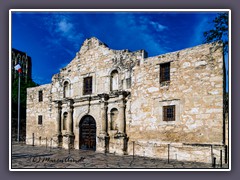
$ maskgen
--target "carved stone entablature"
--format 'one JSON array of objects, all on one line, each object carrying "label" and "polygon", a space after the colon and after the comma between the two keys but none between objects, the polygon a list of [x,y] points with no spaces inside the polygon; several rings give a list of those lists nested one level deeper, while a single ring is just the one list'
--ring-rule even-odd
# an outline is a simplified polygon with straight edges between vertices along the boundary
[{"label": "carved stone entablature", "polygon": [[122,137],[126,137],[127,135],[126,134],[121,132],[117,132],[114,136],[115,139],[122,138]]},{"label": "carved stone entablature", "polygon": [[72,108],[74,103],[76,102],[72,99],[70,98],[64,98],[66,99],[59,100],[55,100],[53,101],[55,104],[56,109],[58,106],[59,108],[63,105],[61,104],[68,104],[68,106]]},{"label": "carved stone entablature", "polygon": [[88,96],[86,97],[75,98],[74,101],[75,102],[80,102],[89,101],[98,100],[101,98],[98,96]]},{"label": "carved stone entablature", "polygon": [[69,105],[68,106],[72,108],[74,103],[74,100],[70,98],[65,98],[65,102]]},{"label": "carved stone entablature", "polygon": [[73,102],[73,100],[74,99],[70,98],[67,97],[63,99],[63,102]]},{"label": "carved stone entablature", "polygon": [[125,99],[129,94],[130,96],[130,92],[128,91],[121,91],[120,95],[124,95],[123,96]]},{"label": "carved stone entablature", "polygon": [[124,98],[128,96],[129,94],[130,96],[130,92],[129,91],[117,90],[116,91],[112,91],[109,93],[109,97],[113,98],[111,97],[117,97],[121,95],[123,95]]},{"label": "carved stone entablature", "polygon": [[60,100],[53,100],[55,101],[51,101],[55,103],[55,107],[57,108],[61,108],[62,104],[62,101]]},{"label": "carved stone entablature", "polygon": [[99,97],[104,100],[107,101],[109,99],[109,95],[105,93],[101,93],[103,94],[98,94],[98,98]]}]

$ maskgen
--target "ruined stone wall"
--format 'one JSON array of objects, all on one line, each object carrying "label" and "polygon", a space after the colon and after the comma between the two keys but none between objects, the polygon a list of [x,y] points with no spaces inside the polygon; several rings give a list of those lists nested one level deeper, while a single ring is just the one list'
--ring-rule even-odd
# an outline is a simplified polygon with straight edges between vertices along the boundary
[{"label": "ruined stone wall", "polygon": [[[26,111],[27,116],[26,129],[26,143],[28,144],[32,144],[33,142],[33,132],[34,134],[34,145],[46,145],[46,137],[47,139],[47,143],[49,147],[51,143],[51,138],[54,138],[56,135],[56,110],[52,101],[51,94],[51,84],[45,84],[47,85],[43,85],[36,87],[27,89],[27,113]],[[38,95],[39,91],[43,91],[43,101],[39,102],[39,97]],[[38,116],[42,114],[42,124],[38,124]],[[53,139],[52,144],[53,146],[57,146],[57,143],[55,139]]]},{"label": "ruined stone wall", "polygon": [[[223,60],[222,45],[216,47],[212,44],[205,44],[200,46],[195,47],[172,53],[145,59],[141,65],[133,67],[133,79],[131,95],[131,104],[129,108],[131,109],[131,118],[128,122],[127,128],[130,141],[135,141],[140,140],[147,145],[149,142],[156,143],[179,143],[202,144],[222,144],[223,140]],[[161,84],[159,80],[160,76],[160,64],[166,62],[170,62],[170,83]],[[176,105],[176,121],[163,121],[162,107],[168,105]],[[154,151],[149,150],[148,154],[154,154]]]},{"label": "ruined stone wall", "polygon": [[[66,67],[61,70],[59,74],[54,75],[52,79],[52,90],[53,100],[63,99],[63,85],[66,80],[70,83],[70,98],[92,97],[102,93],[110,93],[110,75],[113,70],[118,70],[118,89],[121,90],[126,88],[126,79],[131,76],[131,68],[142,59],[143,55],[144,55],[142,51],[134,52],[130,52],[127,50],[114,50],[110,49],[104,44],[95,38],[90,39],[85,41],[80,50],[76,55],[76,56]],[[76,103],[74,110],[74,125],[76,136],[76,141],[79,141],[78,133],[79,135],[78,128],[80,120],[86,114],[88,110],[88,101],[86,98],[86,101],[82,103]],[[95,112],[93,116],[97,122],[98,127],[97,131],[99,135],[99,133],[101,128],[100,107],[96,108],[94,106],[100,106],[100,102],[90,101],[90,112],[88,113]],[[93,80],[93,93],[90,95],[83,95],[83,79],[88,76],[92,76]],[[97,110],[94,112],[94,108]],[[76,144],[75,147],[79,147]]]},{"label": "ruined stone wall", "polygon": [[104,44],[95,38],[90,39],[85,41],[80,50],[76,55],[76,56],[65,68],[61,69],[60,73],[53,76],[52,81],[53,86],[52,91],[53,95],[53,99],[59,99],[63,98],[63,85],[64,81],[69,81],[71,85],[70,89],[70,98],[76,98],[83,97],[83,77],[93,76],[93,92],[91,96],[96,95],[100,93],[109,93],[110,89],[110,74],[113,70],[117,70],[119,75],[119,89],[123,89],[126,85],[126,79],[130,76],[131,72],[131,68],[142,59],[143,55],[143,51],[131,52],[127,50],[114,50],[110,49]]},{"label": "ruined stone wall", "polygon": [[[131,77],[131,68],[141,61],[145,55],[143,51],[131,52],[127,50],[114,50],[110,49],[96,38],[91,38],[84,42],[79,52],[76,53],[76,57],[65,67],[60,70],[60,72],[52,77],[52,82],[50,85],[46,85],[48,94],[51,98],[52,105],[46,101],[38,104],[34,104],[30,101],[28,101],[28,108],[29,116],[27,121],[29,122],[28,127],[28,136],[31,136],[32,131],[40,132],[34,135],[38,138],[41,136],[50,136],[49,129],[43,129],[43,131],[38,131],[39,127],[30,123],[34,119],[36,120],[37,116],[36,112],[42,113],[48,110],[49,106],[53,106],[52,111],[52,116],[45,114],[49,118],[43,117],[44,121],[50,124],[55,121],[54,125],[48,127],[53,127],[55,134],[51,133],[51,137],[56,137],[57,110],[54,106],[55,106],[54,102],[60,101],[62,102],[61,109],[61,122],[62,124],[63,115],[69,108],[66,101],[64,101],[64,83],[69,82],[69,92],[67,98],[74,99],[73,120],[73,130],[75,137],[74,146],[77,150],[79,147],[79,124],[82,117],[87,114],[91,115],[96,120],[97,128],[97,137],[101,130],[100,101],[95,99],[89,99],[91,96],[95,98],[98,94],[110,92],[110,87],[111,71],[118,70],[118,90],[122,90],[127,88],[127,79]],[[83,79],[90,76],[93,78],[93,91],[91,95],[83,95]],[[33,95],[37,97],[39,89],[40,89],[46,86],[39,86],[41,87],[33,88],[28,90],[28,96]],[[118,103],[112,102],[108,110],[109,111],[113,108],[118,108]],[[62,135],[66,134],[68,130],[62,131]],[[76,101],[75,100],[81,98],[85,98],[84,100]],[[44,96],[47,95],[44,91]],[[129,91],[130,87],[128,87]],[[98,137],[97,141],[98,144]]]},{"label": "ruined stone wall", "polygon": [[[53,138],[53,145],[57,140],[57,116],[58,112],[55,102],[61,102],[61,123],[65,112],[69,112],[69,104],[68,98],[73,99],[73,126],[74,140],[73,147],[79,150],[79,124],[81,119],[86,115],[90,115],[95,119],[97,132],[96,136],[97,151],[104,152],[105,145],[100,136],[102,128],[101,101],[98,95],[104,93],[108,94],[110,98],[106,101],[107,107],[107,130],[110,137],[109,142],[109,153],[123,154],[123,143],[122,139],[114,138],[119,129],[111,129],[110,123],[112,110],[119,111],[122,106],[120,97],[111,92],[111,72],[117,69],[118,75],[118,90],[126,90],[130,92],[130,95],[126,97],[125,120],[125,128],[128,139],[127,150],[127,154],[133,154],[133,141],[136,141],[135,155],[154,157],[165,157],[168,150],[166,145],[170,144],[171,148],[171,159],[175,159],[175,154],[180,157],[198,161],[209,162],[212,158],[213,153],[209,155],[209,146],[213,145],[217,147],[222,145],[223,139],[223,56],[221,45],[207,44],[175,52],[149,58],[147,58],[144,51],[129,52],[128,50],[112,50],[95,38],[92,38],[85,41],[73,60],[57,74],[52,77],[52,83],[50,84],[28,89],[27,104],[27,139],[31,139],[33,132],[36,138],[35,143],[40,145],[39,138]],[[170,62],[170,82],[160,83],[160,64]],[[175,105],[175,121],[163,121],[163,106]],[[83,95],[83,79],[90,76],[93,78],[93,90],[91,95]],[[64,94],[64,85],[67,81],[69,85],[69,92],[65,98]],[[43,102],[38,102],[38,91],[43,89]],[[43,124],[39,126],[37,121],[38,115],[43,115]],[[120,124],[117,116],[116,127]],[[32,144],[32,140],[27,140],[27,144]],[[62,131],[63,136],[68,132]],[[129,77],[131,83],[127,84]],[[217,149],[215,154],[219,154]],[[64,146],[67,148],[67,142]]]}]

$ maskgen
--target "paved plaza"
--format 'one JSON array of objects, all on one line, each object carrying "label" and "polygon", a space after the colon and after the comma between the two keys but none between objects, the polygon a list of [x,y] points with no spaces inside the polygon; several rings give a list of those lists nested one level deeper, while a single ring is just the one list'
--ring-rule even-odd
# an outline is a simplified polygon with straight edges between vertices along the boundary
[{"label": "paved plaza", "polygon": [[[93,152],[95,151],[77,150],[73,150],[69,151],[64,149],[34,146],[27,145],[23,144],[13,143],[12,146],[12,154],[11,165],[12,169],[24,169],[22,168],[31,169],[37,169],[54,168],[59,169],[59,168],[82,169],[87,169],[91,168],[98,169],[105,169],[109,168],[114,169],[137,169],[141,168],[148,169],[174,169],[178,168],[183,169],[188,168],[186,169],[192,168],[196,169],[200,168],[206,169],[213,168],[211,164],[202,163],[196,162],[183,162],[170,160],[169,162],[165,159],[155,159],[151,158],[127,155],[121,156],[116,155],[107,153],[108,154]],[[229,168],[224,163],[222,168]],[[217,164],[215,168],[221,168]]]}]

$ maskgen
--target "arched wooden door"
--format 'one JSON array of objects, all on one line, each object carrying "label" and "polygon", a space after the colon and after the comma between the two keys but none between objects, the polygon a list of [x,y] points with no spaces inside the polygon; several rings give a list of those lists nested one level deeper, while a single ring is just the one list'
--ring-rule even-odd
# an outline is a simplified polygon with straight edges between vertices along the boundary
[{"label": "arched wooden door", "polygon": [[80,149],[89,150],[96,150],[96,123],[93,117],[88,115],[86,116],[85,116],[81,119],[79,129],[80,133],[80,138],[79,145]]}]

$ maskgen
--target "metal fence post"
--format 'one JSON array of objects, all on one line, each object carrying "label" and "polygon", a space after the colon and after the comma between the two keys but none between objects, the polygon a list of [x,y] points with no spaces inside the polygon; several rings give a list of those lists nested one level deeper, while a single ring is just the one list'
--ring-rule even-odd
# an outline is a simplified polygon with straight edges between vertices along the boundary
[{"label": "metal fence post", "polygon": [[32,133],[32,139],[33,137],[32,146],[34,146],[34,133]]},{"label": "metal fence post", "polygon": [[47,136],[46,138],[46,150],[47,148]]},{"label": "metal fence post", "polygon": [[220,150],[220,166],[222,169],[222,150]]},{"label": "metal fence post", "polygon": [[213,145],[211,145],[211,155],[212,165],[213,163]]},{"label": "metal fence post", "polygon": [[228,147],[229,146],[225,145],[225,164],[229,163],[228,162]]},{"label": "metal fence post", "polygon": [[213,162],[212,167],[215,168],[216,166],[216,157],[213,157]]},{"label": "metal fence post", "polygon": [[169,163],[170,151],[170,144],[168,144],[168,165]]},{"label": "metal fence post", "polygon": [[52,149],[52,139],[51,137],[50,144],[50,153]]},{"label": "metal fence post", "polygon": [[135,151],[134,147],[135,145],[135,141],[133,141],[133,160],[134,158],[134,152],[135,154],[134,150]]},{"label": "metal fence post", "polygon": [[70,137],[68,137],[68,152],[70,155]]}]

